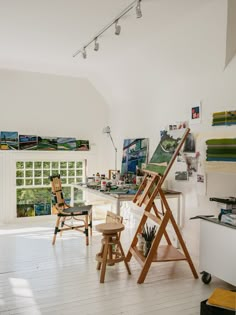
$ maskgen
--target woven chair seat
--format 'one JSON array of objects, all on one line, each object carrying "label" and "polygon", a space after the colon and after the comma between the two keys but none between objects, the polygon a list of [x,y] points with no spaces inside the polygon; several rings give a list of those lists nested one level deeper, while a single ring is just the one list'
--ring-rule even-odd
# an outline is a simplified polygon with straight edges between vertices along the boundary
[{"label": "woven chair seat", "polygon": [[81,206],[76,206],[68,208],[61,210],[63,211],[57,214],[60,216],[69,216],[73,215],[74,216],[79,215],[77,216],[82,215],[87,215],[90,211],[92,207],[91,205],[83,205]]}]

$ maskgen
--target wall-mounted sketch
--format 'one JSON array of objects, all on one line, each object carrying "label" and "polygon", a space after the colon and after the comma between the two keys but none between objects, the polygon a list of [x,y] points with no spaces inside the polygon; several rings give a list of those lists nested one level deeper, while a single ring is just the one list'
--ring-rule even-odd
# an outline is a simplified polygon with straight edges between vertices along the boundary
[{"label": "wall-mounted sketch", "polygon": [[176,171],[175,174],[175,180],[181,180],[185,181],[188,180],[188,172],[186,171]]},{"label": "wall-mounted sketch", "polygon": [[183,152],[188,153],[195,153],[196,148],[195,147],[195,141],[194,137],[192,133],[189,133],[184,144]]}]

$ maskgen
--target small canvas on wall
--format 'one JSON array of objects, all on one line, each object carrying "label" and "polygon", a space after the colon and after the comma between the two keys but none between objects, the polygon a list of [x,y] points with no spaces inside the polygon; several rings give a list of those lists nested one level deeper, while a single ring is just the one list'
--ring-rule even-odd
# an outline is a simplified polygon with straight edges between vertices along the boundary
[{"label": "small canvas on wall", "polygon": [[76,145],[75,150],[78,151],[88,151],[89,149],[89,141],[87,140],[76,140]]},{"label": "small canvas on wall", "polygon": [[34,135],[19,135],[19,149],[22,150],[33,150],[37,149],[38,143],[38,137]]},{"label": "small canvas on wall", "polygon": [[75,138],[71,138],[67,137],[69,138],[57,138],[57,150],[75,150],[76,146],[76,140]]},{"label": "small canvas on wall", "polygon": [[191,124],[196,124],[201,122],[201,118],[202,114],[201,110],[201,106],[200,102],[191,107],[190,120]]},{"label": "small canvas on wall", "polygon": [[121,171],[121,175],[129,175],[127,174],[135,175],[136,173],[136,168],[137,168],[141,169],[142,163],[146,163],[147,162],[148,154],[148,139],[146,138],[138,138],[134,139],[126,139],[124,140],[123,149],[122,162]]},{"label": "small canvas on wall", "polygon": [[43,150],[48,151],[57,150],[57,138],[55,137],[38,137],[38,145],[36,149],[39,150]]}]

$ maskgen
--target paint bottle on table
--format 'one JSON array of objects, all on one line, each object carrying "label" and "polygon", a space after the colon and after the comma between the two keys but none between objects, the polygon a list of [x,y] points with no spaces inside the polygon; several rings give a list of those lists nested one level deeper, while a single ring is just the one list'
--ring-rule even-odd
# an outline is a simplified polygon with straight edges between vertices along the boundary
[{"label": "paint bottle on table", "polygon": [[100,182],[100,175],[98,171],[95,176],[95,182]]}]

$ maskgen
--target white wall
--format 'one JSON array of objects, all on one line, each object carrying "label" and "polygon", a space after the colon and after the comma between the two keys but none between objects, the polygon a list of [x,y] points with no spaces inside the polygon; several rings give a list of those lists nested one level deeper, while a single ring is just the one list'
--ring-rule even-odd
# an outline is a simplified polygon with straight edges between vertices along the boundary
[{"label": "white wall", "polygon": [[90,141],[91,150],[87,152],[29,152],[22,151],[8,152],[0,151],[0,222],[8,222],[14,219],[16,214],[15,199],[15,163],[17,159],[33,158],[48,159],[53,159],[57,160],[61,158],[87,159],[87,171],[89,176],[98,171],[103,173],[109,169],[109,160],[104,159],[104,154],[106,157],[106,147],[109,139],[102,133],[102,129],[108,124],[108,114],[107,105],[103,98],[88,80],[43,74],[0,70],[0,102],[1,106],[0,125],[0,131],[17,131],[21,134],[30,134],[42,136],[50,136],[73,137]]},{"label": "white wall", "polygon": [[[193,1],[181,1],[177,3],[172,1],[159,1],[155,4],[151,4],[157,9],[147,22],[144,18],[146,35],[149,27],[145,23],[149,23],[150,40],[144,37],[140,28],[140,45],[124,68],[119,69],[113,64],[115,76],[109,79],[113,84],[113,93],[117,98],[112,113],[111,125],[114,130],[114,137],[118,145],[119,158],[121,162],[122,143],[124,138],[145,137],[150,138],[150,158],[160,139],[159,135],[162,128],[177,121],[190,120],[190,108],[200,100],[202,104],[202,123],[198,125],[189,125],[197,140],[197,149],[201,154],[201,161],[204,165],[206,147],[205,140],[209,138],[220,137],[236,137],[236,126],[226,127],[211,127],[212,112],[224,110],[236,110],[236,57],[224,70],[226,25],[226,1],[208,1],[196,2],[194,7]],[[209,197],[214,196],[226,197],[231,195],[236,196],[236,175],[226,174],[208,174],[207,194],[203,197],[196,189],[196,178],[191,179],[187,182],[181,183],[173,180],[173,171],[168,178],[170,187],[183,192],[185,196],[185,227],[184,232],[185,238],[194,254],[198,255],[199,224],[197,220],[189,221],[190,217],[200,214],[219,213],[215,203],[209,201]],[[134,49],[132,42],[128,49]],[[173,170],[177,168],[175,163]],[[185,6],[188,2],[189,6]]]},{"label": "white wall", "polygon": [[[67,77],[27,72],[0,70],[0,101],[1,107],[0,126],[0,130],[5,131],[17,131],[22,134],[30,134],[42,136],[74,137],[77,139],[86,139],[90,141],[91,147],[91,154],[97,157],[89,160],[88,168],[89,174],[99,171],[104,171],[107,167],[104,157],[104,147],[108,141],[101,130],[108,124],[108,114],[107,105],[104,99],[89,81],[83,78],[71,78]],[[87,156],[87,152],[83,152],[83,158]]]},{"label": "white wall", "polygon": [[[99,132],[107,123],[111,126],[113,138],[118,148],[119,163],[121,163],[123,138],[146,137],[150,138],[150,158],[159,140],[159,133],[162,128],[176,121],[188,120],[191,106],[202,100],[202,123],[191,127],[192,131],[198,139],[197,144],[203,160],[205,155],[204,138],[225,135],[235,137],[236,127],[211,127],[212,112],[236,109],[236,59],[234,59],[224,71],[226,34],[227,0],[160,0],[158,1],[142,1],[143,18],[138,20],[130,19],[123,21],[121,37],[113,39],[96,54],[91,54],[85,61],[82,59],[84,74],[87,70],[89,81],[82,79],[68,79],[61,77],[0,71],[0,101],[2,112],[0,119],[0,129],[15,129],[25,133],[40,133],[45,130],[45,135],[59,135],[61,128],[59,123],[64,123],[66,114],[72,113],[67,126],[62,128],[64,136],[86,137],[95,144],[90,153],[95,155],[91,159],[92,171],[113,169],[113,149],[109,139]],[[196,191],[195,180],[184,183],[175,182],[170,176],[169,181],[170,186],[184,193],[186,202],[185,209],[185,231],[186,241],[191,245],[193,252],[198,253],[199,230],[197,221],[189,221],[189,217],[202,213],[217,212],[214,203],[208,201],[210,195],[200,196]],[[235,175],[216,175],[210,174],[208,180],[208,192],[212,196],[215,192],[227,196],[235,193]],[[42,110],[47,111],[46,117],[42,117]],[[105,104],[109,105],[110,117]],[[79,111],[83,107],[83,116]],[[56,104],[60,110],[55,110]],[[11,115],[14,110],[15,116]]]}]

